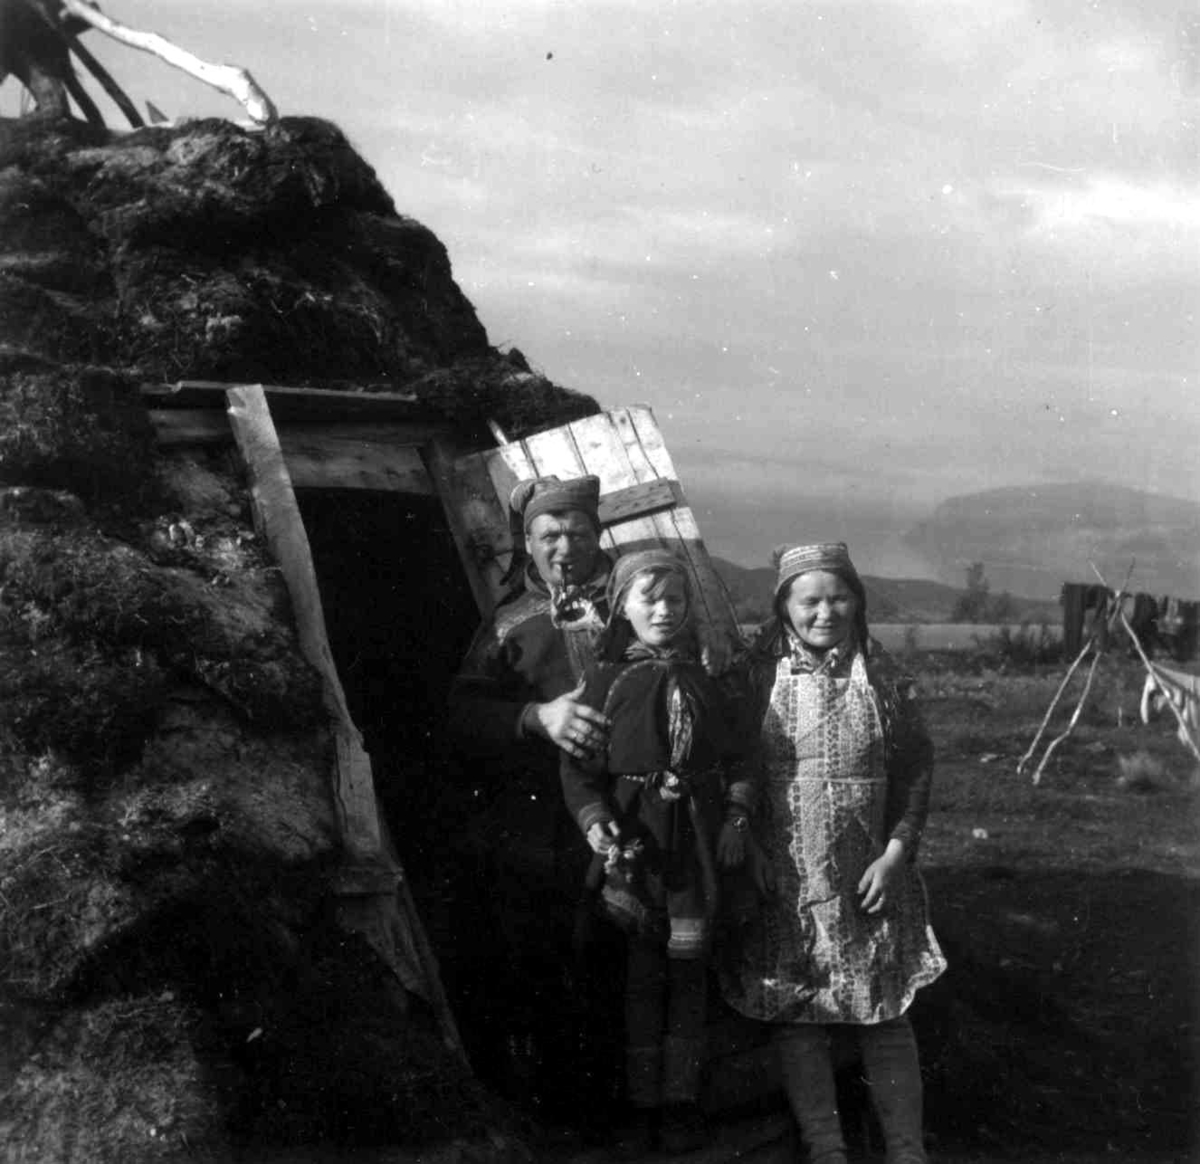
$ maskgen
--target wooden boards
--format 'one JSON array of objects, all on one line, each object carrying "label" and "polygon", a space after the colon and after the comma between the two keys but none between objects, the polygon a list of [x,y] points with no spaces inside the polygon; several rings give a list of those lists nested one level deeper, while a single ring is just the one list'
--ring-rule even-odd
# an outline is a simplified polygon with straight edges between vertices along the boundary
[{"label": "wooden boards", "polygon": [[329,432],[308,431],[285,427],[280,433],[280,443],[295,488],[332,488],[390,492],[430,496],[434,493],[433,484],[417,449],[413,447],[396,446],[378,441],[343,437],[336,427]]},{"label": "wooden boards", "polygon": [[[358,420],[317,423],[310,420],[276,421],[276,432],[294,488],[333,488],[402,493],[429,496],[435,491],[418,448],[445,431],[447,426],[382,420],[375,422]],[[226,414],[209,409],[172,408],[148,410],[159,445],[166,448],[215,445],[234,440]]]},{"label": "wooden boards", "polygon": [[653,414],[648,407],[630,407],[588,417],[485,452],[459,458],[436,475],[455,537],[482,613],[489,613],[502,591],[501,581],[511,561],[512,543],[506,503],[517,481],[552,474],[567,479],[594,473],[601,482],[602,546],[614,555],[652,547],[668,547],[690,566],[701,618],[713,632],[738,641],[737,623],[729,597],[713,567]]}]

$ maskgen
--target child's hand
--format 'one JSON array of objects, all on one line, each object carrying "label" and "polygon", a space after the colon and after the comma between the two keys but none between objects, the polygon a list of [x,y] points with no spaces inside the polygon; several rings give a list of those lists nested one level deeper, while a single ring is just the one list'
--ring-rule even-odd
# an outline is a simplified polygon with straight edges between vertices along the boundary
[{"label": "child's hand", "polygon": [[707,674],[714,677],[722,675],[730,668],[734,653],[731,645],[727,639],[715,633],[706,622],[702,621],[696,626],[696,634],[700,649],[701,662]]},{"label": "child's hand", "polygon": [[903,865],[903,849],[900,841],[890,840],[884,853],[870,864],[860,879],[857,888],[860,898],[860,906],[867,914],[878,914],[890,904],[895,883]]},{"label": "child's hand", "polygon": [[599,821],[592,824],[587,831],[586,839],[593,852],[604,855],[616,844],[619,838],[619,830],[615,821]]},{"label": "child's hand", "polygon": [[746,857],[745,830],[739,830],[731,821],[726,820],[723,824],[719,834],[717,846],[717,856],[720,866],[726,869],[738,867],[742,864]]}]

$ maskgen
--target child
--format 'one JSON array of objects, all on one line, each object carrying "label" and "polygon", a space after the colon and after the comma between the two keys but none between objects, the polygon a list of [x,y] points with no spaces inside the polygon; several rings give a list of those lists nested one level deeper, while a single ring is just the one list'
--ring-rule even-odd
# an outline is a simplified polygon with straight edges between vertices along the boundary
[{"label": "child", "polygon": [[924,1164],[921,1078],[915,1042],[906,1012],[916,990],[937,978],[946,965],[927,920],[924,887],[914,862],[927,811],[933,752],[907,681],[867,633],[865,591],[843,543],[795,546],[779,557],[774,617],[762,628],[751,654],[751,702],[757,704],[762,782],[759,833],[777,888],[744,936],[733,972],[722,983],[731,1006],[752,1018],[774,1023],[785,1087],[812,1164],[846,1164],[829,1043],[830,1026],[847,1025],[856,1033],[886,1142],[888,1164]]},{"label": "child", "polygon": [[562,759],[562,782],[567,805],[595,854],[588,884],[598,889],[602,910],[628,933],[625,1015],[628,1096],[635,1113],[635,1146],[648,1148],[658,1134],[666,1151],[689,1151],[704,1142],[705,1128],[697,1103],[707,996],[706,960],[717,901],[717,867],[735,867],[743,861],[752,789],[743,781],[725,786],[720,765],[730,743],[724,698],[697,661],[691,632],[689,580],[685,567],[665,550],[650,550],[618,558],[609,582],[610,620],[598,646],[597,661],[585,671],[583,701],[604,712],[611,722],[607,750],[594,760]]}]

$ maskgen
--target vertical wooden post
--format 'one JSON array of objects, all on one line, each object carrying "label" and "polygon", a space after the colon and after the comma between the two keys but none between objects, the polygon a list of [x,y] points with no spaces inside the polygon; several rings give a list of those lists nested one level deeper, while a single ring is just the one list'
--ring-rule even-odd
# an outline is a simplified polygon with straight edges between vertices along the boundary
[{"label": "vertical wooden post", "polygon": [[227,390],[227,410],[234,437],[248,470],[255,522],[282,573],[291,598],[301,649],[321,677],[324,704],[333,722],[336,744],[334,802],[348,865],[339,872],[333,887],[339,895],[338,914],[343,923],[363,935],[407,989],[425,997],[436,1011],[446,1044],[466,1062],[465,1050],[442,986],[436,958],[419,917],[406,879],[378,811],[370,760],[350,713],[331,652],[311,550],[277,434],[262,386],[241,386]]},{"label": "vertical wooden post", "polygon": [[290,595],[302,651],[321,676],[323,700],[335,728],[337,753],[335,800],[344,844],[352,857],[369,859],[380,854],[381,841],[370,762],[351,717],[327,638],[322,605],[309,544],[277,434],[261,387],[237,387],[227,391],[228,412],[235,439],[249,472],[255,522],[281,570]]},{"label": "vertical wooden post", "polygon": [[1073,657],[1078,654],[1082,646],[1082,637],[1084,621],[1083,601],[1087,587],[1076,583],[1063,583],[1060,601],[1063,608],[1063,649],[1065,657]]}]

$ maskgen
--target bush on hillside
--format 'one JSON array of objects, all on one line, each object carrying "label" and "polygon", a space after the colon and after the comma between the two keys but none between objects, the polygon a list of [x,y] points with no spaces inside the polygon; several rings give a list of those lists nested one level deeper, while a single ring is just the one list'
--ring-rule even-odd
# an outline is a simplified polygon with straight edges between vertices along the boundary
[{"label": "bush on hillside", "polygon": [[1048,625],[1044,622],[1039,624],[1022,623],[1016,628],[1004,624],[987,636],[973,636],[981,653],[997,665],[1024,668],[1057,663],[1062,658],[1062,642],[1052,634]]}]

